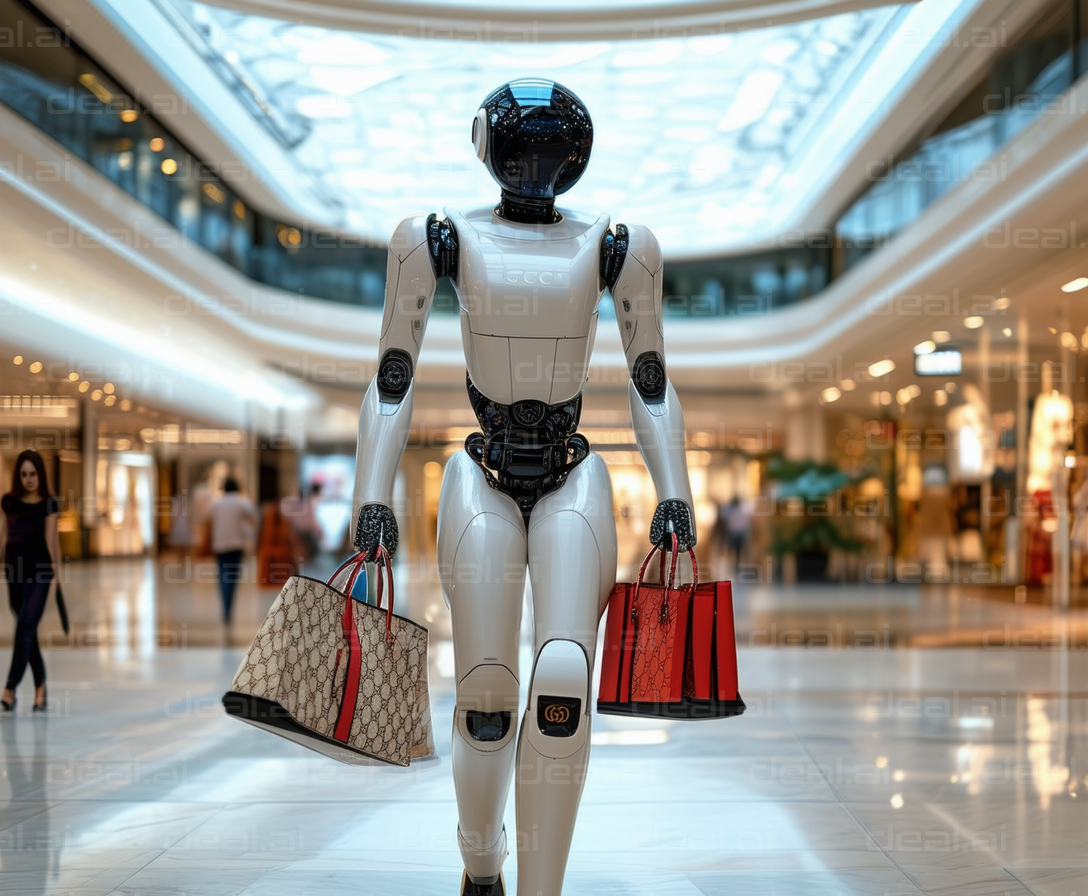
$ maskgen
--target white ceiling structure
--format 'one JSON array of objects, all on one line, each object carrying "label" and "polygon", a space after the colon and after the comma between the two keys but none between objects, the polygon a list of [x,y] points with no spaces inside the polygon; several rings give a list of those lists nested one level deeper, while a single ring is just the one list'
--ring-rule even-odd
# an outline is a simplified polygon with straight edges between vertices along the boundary
[{"label": "white ceiling structure", "polygon": [[[864,77],[910,7],[886,6],[744,32],[618,41],[532,41],[524,43],[428,39],[337,30],[239,12],[189,0],[174,0],[210,63],[237,92],[250,94],[251,107],[288,143],[301,172],[331,204],[342,206],[341,226],[374,239],[384,240],[405,214],[451,206],[470,207],[493,201],[498,190],[472,152],[469,129],[479,103],[493,88],[516,77],[544,76],[561,82],[583,98],[595,122],[594,151],[586,175],[564,201],[609,211],[617,220],[648,222],[671,257],[708,255],[734,249],[759,236],[769,237],[792,224],[800,180],[815,176],[804,167],[807,147],[855,84]],[[865,115],[855,115],[853,125],[835,130],[841,151],[865,124]],[[922,54],[926,43],[917,41],[905,51]]]}]

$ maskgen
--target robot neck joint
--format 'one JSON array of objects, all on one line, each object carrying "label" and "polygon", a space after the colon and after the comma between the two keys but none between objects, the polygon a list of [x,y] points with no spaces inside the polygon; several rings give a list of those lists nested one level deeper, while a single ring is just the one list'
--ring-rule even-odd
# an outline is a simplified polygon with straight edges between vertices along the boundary
[{"label": "robot neck joint", "polygon": [[558,222],[562,216],[556,211],[554,198],[541,198],[521,196],[504,190],[500,203],[495,211],[503,219],[514,223],[537,224],[552,224]]}]

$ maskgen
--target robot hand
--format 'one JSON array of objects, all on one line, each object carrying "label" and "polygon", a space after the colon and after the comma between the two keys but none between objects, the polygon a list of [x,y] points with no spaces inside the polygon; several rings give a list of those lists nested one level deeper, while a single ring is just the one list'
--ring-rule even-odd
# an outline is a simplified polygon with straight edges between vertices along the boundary
[{"label": "robot hand", "polygon": [[390,558],[394,555],[398,546],[399,536],[398,527],[392,509],[383,503],[366,503],[360,509],[354,539],[354,545],[357,550],[364,553],[367,560],[373,562],[377,557],[377,548],[379,544],[385,548]]},{"label": "robot hand", "polygon": [[659,503],[656,509],[651,523],[649,537],[651,543],[667,550],[672,548],[671,535],[676,534],[678,541],[678,550],[684,552],[693,549],[696,543],[696,535],[693,517],[687,502],[680,499],[669,499]]}]

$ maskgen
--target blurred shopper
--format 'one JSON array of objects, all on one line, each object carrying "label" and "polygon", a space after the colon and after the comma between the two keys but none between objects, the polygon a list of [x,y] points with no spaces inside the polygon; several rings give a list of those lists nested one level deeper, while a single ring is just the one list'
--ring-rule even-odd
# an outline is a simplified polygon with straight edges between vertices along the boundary
[{"label": "blurred shopper", "polygon": [[303,559],[308,561],[320,552],[324,533],[323,529],[316,515],[316,507],[320,500],[322,489],[321,483],[313,483],[308,490],[298,497],[285,498],[280,509],[290,523],[296,537],[303,547]]},{"label": "blurred shopper", "polygon": [[30,664],[35,686],[34,711],[46,710],[46,674],[37,634],[51,584],[56,577],[59,554],[57,532],[58,499],[49,493],[43,458],[36,451],[26,450],[18,455],[14,470],[11,491],[0,500],[5,526],[4,578],[8,588],[10,605],[16,619],[12,658],[0,706],[6,713],[14,710],[16,689]]},{"label": "blurred shopper", "polygon": [[249,499],[240,494],[238,482],[229,476],[224,483],[224,495],[212,505],[210,513],[211,548],[217,559],[224,623],[230,622],[235,589],[242,577],[244,568],[243,557],[245,546],[255,530],[257,519],[256,508]]},{"label": "blurred shopper", "polygon": [[304,550],[289,521],[283,513],[279,502],[270,501],[263,504],[261,510],[262,518],[257,553],[258,585],[279,587],[285,584],[288,578],[298,573]]},{"label": "blurred shopper", "polygon": [[750,533],[752,519],[750,510],[747,505],[734,495],[730,502],[722,508],[721,515],[722,527],[728,549],[732,556],[734,575],[739,570]]},{"label": "blurred shopper", "polygon": [[1088,475],[1082,475],[1082,479],[1074,491],[1072,500],[1074,524],[1071,537],[1072,561],[1072,573],[1071,580],[1073,585],[1082,585],[1085,581],[1085,561],[1088,556]]}]

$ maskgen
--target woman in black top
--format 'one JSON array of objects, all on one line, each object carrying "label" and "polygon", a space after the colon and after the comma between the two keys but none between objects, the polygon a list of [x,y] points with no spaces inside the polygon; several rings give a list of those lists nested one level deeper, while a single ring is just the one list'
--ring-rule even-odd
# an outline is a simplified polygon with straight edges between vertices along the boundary
[{"label": "woman in black top", "polygon": [[30,663],[35,685],[34,711],[46,709],[45,668],[37,637],[37,627],[43,614],[51,582],[56,577],[58,552],[57,529],[58,499],[49,494],[43,459],[35,450],[24,450],[16,459],[11,492],[0,499],[0,504],[6,524],[6,546],[3,569],[8,588],[10,605],[17,618],[11,663],[0,707],[7,712],[14,710],[16,689]]}]

